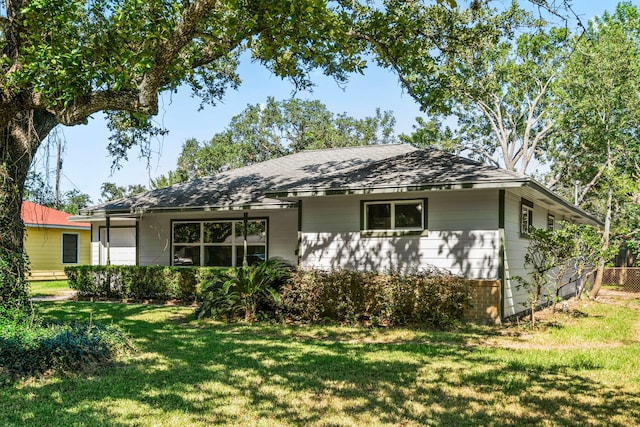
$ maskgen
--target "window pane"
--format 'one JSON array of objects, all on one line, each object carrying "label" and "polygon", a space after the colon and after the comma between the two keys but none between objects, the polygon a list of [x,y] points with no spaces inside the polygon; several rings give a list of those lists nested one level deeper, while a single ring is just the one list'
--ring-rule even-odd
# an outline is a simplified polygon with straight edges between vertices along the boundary
[{"label": "window pane", "polygon": [[174,228],[173,243],[200,243],[200,223],[175,223]]},{"label": "window pane", "polygon": [[231,243],[232,239],[232,223],[227,221],[228,222],[204,223],[204,243]]},{"label": "window pane", "polygon": [[174,246],[174,254],[173,265],[179,266],[180,265],[200,265],[200,246]]},{"label": "window pane", "polygon": [[367,212],[367,229],[380,229],[387,230],[391,229],[391,215],[390,204],[371,204],[366,206]]},{"label": "window pane", "polygon": [[204,264],[206,266],[232,266],[232,246],[208,246],[204,248],[205,255]]},{"label": "window pane", "polygon": [[[266,261],[266,250],[265,246],[259,245],[247,245],[247,261],[248,265],[252,265],[258,262]],[[240,244],[237,248],[236,266],[240,266],[243,264],[243,260],[244,248]]]},{"label": "window pane", "polygon": [[75,264],[78,263],[78,235],[70,234],[62,234],[62,259],[63,263],[71,263]]},{"label": "window pane", "polygon": [[528,235],[533,224],[532,222],[533,218],[532,216],[533,212],[529,207],[523,205],[522,207],[521,228],[521,233],[525,235]]},{"label": "window pane", "polygon": [[[254,243],[266,243],[266,220],[249,220],[247,223],[247,240],[249,244]],[[238,221],[235,226],[236,230],[236,242],[244,242],[244,221]]]},{"label": "window pane", "polygon": [[409,204],[395,204],[395,228],[422,228],[422,220],[423,216],[422,211],[422,203],[413,203]]}]

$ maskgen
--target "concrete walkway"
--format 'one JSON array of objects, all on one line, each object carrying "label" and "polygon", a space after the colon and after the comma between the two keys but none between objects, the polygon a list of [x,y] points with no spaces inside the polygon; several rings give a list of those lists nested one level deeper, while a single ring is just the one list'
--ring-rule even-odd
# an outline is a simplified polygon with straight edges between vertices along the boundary
[{"label": "concrete walkway", "polygon": [[70,291],[65,291],[57,295],[41,296],[31,298],[32,301],[36,302],[45,301],[45,302],[50,301],[60,301],[71,300],[75,298],[77,291],[73,290],[68,290]]}]

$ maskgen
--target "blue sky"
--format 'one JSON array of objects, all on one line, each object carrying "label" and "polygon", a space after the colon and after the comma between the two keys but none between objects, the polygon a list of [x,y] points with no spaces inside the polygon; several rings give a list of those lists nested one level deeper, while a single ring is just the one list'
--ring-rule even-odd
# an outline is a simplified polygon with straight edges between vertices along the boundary
[{"label": "blue sky", "polygon": [[[169,134],[151,144],[154,151],[147,168],[147,159],[138,159],[139,151],[134,148],[129,155],[129,159],[120,170],[111,171],[112,160],[106,150],[109,134],[101,114],[97,114],[89,120],[89,124],[62,128],[65,142],[61,183],[61,191],[76,189],[91,196],[94,203],[98,202],[102,182],[113,182],[118,185],[141,184],[148,186],[149,180],[174,168],[183,143],[187,138],[195,138],[202,141],[208,140],[226,127],[232,117],[240,113],[249,104],[263,103],[269,95],[279,100],[291,97],[293,88],[288,81],[282,81],[260,65],[245,60],[238,69],[243,82],[237,91],[230,90],[217,106],[207,106],[198,112],[200,103],[185,90],[171,96],[166,94],[161,97],[161,110],[155,121],[169,130]],[[416,117],[421,115],[418,106],[409,95],[403,92],[396,77],[390,72],[371,65],[363,75],[353,75],[346,86],[340,88],[333,79],[317,74],[313,79],[316,85],[312,93],[299,91],[295,96],[302,99],[317,99],[326,104],[329,110],[337,114],[345,112],[353,117],[363,117],[375,114],[375,108],[392,111],[396,119],[396,134],[411,133]],[[573,5],[574,10],[584,22],[593,16],[614,8],[618,1],[596,0],[574,0]],[[39,165],[45,164],[40,153]],[[54,176],[50,173],[50,181],[53,186]],[[52,167],[56,163],[53,159],[48,162]],[[466,0],[457,0],[464,4]]]}]

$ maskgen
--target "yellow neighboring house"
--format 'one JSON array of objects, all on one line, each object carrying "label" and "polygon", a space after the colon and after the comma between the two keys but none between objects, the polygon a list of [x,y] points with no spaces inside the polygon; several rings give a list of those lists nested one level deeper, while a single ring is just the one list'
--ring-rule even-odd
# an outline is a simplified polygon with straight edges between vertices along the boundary
[{"label": "yellow neighboring house", "polygon": [[21,216],[26,228],[24,246],[30,262],[30,272],[26,279],[31,280],[65,280],[64,267],[68,265],[90,264],[91,227],[90,223],[68,222],[70,214],[30,202],[24,201],[22,205]]}]

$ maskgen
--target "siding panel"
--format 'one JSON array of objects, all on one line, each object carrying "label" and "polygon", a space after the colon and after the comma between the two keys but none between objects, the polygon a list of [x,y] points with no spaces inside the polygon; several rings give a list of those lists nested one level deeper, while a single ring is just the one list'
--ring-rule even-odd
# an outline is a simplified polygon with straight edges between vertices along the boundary
[{"label": "siding panel", "polygon": [[41,227],[27,227],[25,233],[25,238],[24,247],[30,262],[30,269],[34,276],[40,276],[44,277],[45,272],[56,272],[61,273],[66,265],[77,265],[75,264],[62,264],[62,233],[78,235],[79,253],[78,264],[87,264],[91,262],[90,253],[90,230],[68,229]]},{"label": "siding panel", "polygon": [[305,199],[303,203],[302,266],[318,268],[341,268],[382,271],[392,269],[406,272],[419,270],[434,266],[472,278],[485,279],[498,277],[498,191],[427,192],[404,194],[389,199],[427,199],[428,235],[392,237],[367,237],[360,234],[361,200],[380,200],[374,197],[339,196]]},{"label": "siding panel", "polygon": [[[529,239],[520,236],[521,195],[514,191],[506,193],[505,208],[505,269],[504,316],[508,317],[519,313],[527,309],[528,292],[512,277],[517,276],[528,278],[529,271],[524,264],[524,260],[527,250]],[[529,193],[527,199],[533,202],[533,226],[537,228],[547,228],[547,214],[553,214],[557,222],[563,219],[565,214],[560,207],[555,208],[534,199]],[[567,296],[575,294],[576,289],[575,285],[565,287],[561,292],[561,296]],[[549,283],[544,290],[545,295],[552,295],[556,293],[553,284]]]}]

